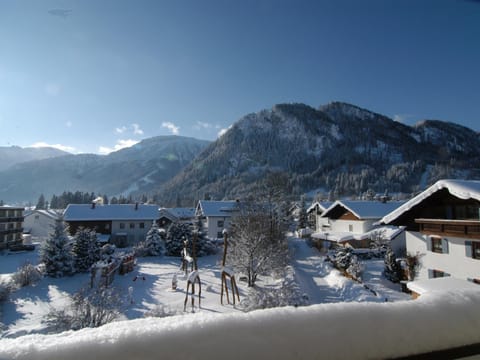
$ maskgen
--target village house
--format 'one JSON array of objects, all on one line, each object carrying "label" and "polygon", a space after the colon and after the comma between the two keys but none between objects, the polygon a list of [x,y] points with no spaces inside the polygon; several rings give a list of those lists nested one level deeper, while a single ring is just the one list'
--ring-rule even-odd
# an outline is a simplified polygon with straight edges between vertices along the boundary
[{"label": "village house", "polygon": [[440,180],[386,216],[380,221],[384,224],[406,227],[405,235],[406,239],[406,249],[408,253],[419,258],[420,266],[417,276],[417,280],[422,280],[450,276],[460,279],[480,282],[480,181],[454,180]]},{"label": "village house", "polygon": [[167,230],[169,226],[172,222],[176,222],[191,223],[194,221],[196,208],[159,208],[159,217],[158,224],[160,228]]},{"label": "village house", "polygon": [[211,239],[219,239],[223,238],[223,230],[229,228],[232,216],[234,216],[238,211],[238,201],[221,201],[199,200],[196,210],[196,216],[199,216],[203,221],[206,232],[206,236]]},{"label": "village house", "polygon": [[323,202],[315,201],[308,207],[306,211],[307,213],[309,226],[316,232],[321,232],[324,225],[328,227],[328,218],[320,216],[334,203],[332,202]]},{"label": "village house", "polygon": [[55,224],[60,218],[61,213],[52,209],[47,210],[36,210],[26,211],[24,217],[24,233],[30,234],[33,240],[37,240],[42,241],[47,239],[53,228]]},{"label": "village house", "polygon": [[18,207],[0,206],[0,249],[10,248],[12,246],[22,244],[23,222],[24,218],[23,214],[24,208],[22,207]]},{"label": "village house", "polygon": [[375,224],[384,216],[403,204],[405,202],[391,201],[387,202],[381,201],[357,201],[337,200],[321,214],[317,230],[311,237],[317,241],[320,248],[326,251],[335,244],[357,248],[369,248],[370,242],[380,236],[386,241],[390,241],[390,245],[396,253],[401,254],[405,249],[404,237],[402,237],[402,232],[403,228],[391,227],[380,227]]},{"label": "village house", "polygon": [[94,229],[104,241],[109,241],[114,244],[121,247],[135,244],[144,240],[148,231],[151,227],[153,221],[158,221],[159,215],[159,210],[157,205],[143,204],[111,204],[107,205],[97,204],[93,202],[92,204],[69,204],[65,210],[64,215],[64,220],[68,223],[71,236],[75,233],[79,227]]}]

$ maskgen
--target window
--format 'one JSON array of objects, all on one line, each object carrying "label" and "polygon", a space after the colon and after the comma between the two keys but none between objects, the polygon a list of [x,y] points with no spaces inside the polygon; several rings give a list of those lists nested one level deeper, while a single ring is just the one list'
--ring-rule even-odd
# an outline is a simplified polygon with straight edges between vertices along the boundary
[{"label": "window", "polygon": [[434,252],[439,253],[443,253],[442,240],[441,238],[437,237],[431,237],[431,251]]},{"label": "window", "polygon": [[476,259],[480,259],[480,242],[472,242],[472,258]]},{"label": "window", "polygon": [[139,224],[139,228],[142,229],[144,229],[145,225],[143,222]]},{"label": "window", "polygon": [[353,232],[353,225],[351,224],[349,224],[349,232]]},{"label": "window", "polygon": [[217,222],[217,226],[220,227],[222,227],[223,229],[224,225],[224,220],[218,220]]},{"label": "window", "polygon": [[220,238],[218,239],[223,238],[223,232],[217,232],[217,238]]},{"label": "window", "polygon": [[38,220],[39,219],[39,215],[35,215],[35,220]]},{"label": "window", "polygon": [[446,274],[442,271],[438,270],[433,270],[432,273],[432,277],[434,278],[438,278],[446,276],[444,275]]},{"label": "window", "polygon": [[134,229],[135,228],[135,224],[134,223],[130,223],[129,225],[130,229]]},{"label": "window", "polygon": [[120,223],[119,225],[120,229],[125,229],[125,223]]}]

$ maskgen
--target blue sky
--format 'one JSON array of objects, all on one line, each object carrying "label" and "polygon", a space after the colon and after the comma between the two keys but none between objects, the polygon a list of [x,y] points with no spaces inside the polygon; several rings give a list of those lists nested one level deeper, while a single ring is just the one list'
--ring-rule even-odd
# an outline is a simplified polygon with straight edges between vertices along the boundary
[{"label": "blue sky", "polygon": [[175,134],[211,140],[242,116],[284,102],[302,102],[315,107],[333,101],[344,101],[381,113],[410,125],[422,119],[438,119],[455,122],[479,131],[480,75],[480,2],[463,0],[222,0],[131,1],[117,0],[81,0],[74,1],[0,0],[0,146],[45,144],[61,146],[72,152],[105,153],[153,136]]}]

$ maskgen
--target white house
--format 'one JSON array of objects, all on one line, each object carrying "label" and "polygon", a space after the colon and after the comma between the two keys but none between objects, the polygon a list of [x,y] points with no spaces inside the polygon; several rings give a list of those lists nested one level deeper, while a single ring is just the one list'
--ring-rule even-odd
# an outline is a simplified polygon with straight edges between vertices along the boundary
[{"label": "white house", "polygon": [[369,247],[370,240],[381,233],[382,237],[391,241],[391,245],[395,252],[400,253],[405,246],[402,240],[402,228],[392,227],[380,227],[375,224],[384,216],[403,204],[405,202],[391,201],[387,202],[377,201],[357,201],[337,200],[321,214],[321,228],[316,231],[312,236],[312,238],[319,240],[323,248],[328,249],[334,243],[336,243],[357,248],[362,248]]},{"label": "white house", "polygon": [[480,282],[480,181],[454,180],[440,180],[394,211],[385,216],[380,222],[387,224],[406,227],[406,244],[407,252],[413,255],[419,254],[421,266],[418,275],[419,280],[439,277],[450,276],[460,279]]},{"label": "white house", "polygon": [[33,240],[37,240],[42,241],[48,238],[54,226],[56,221],[60,218],[61,212],[51,209],[47,210],[34,210],[25,212],[24,221],[24,233],[30,234]]},{"label": "white house", "polygon": [[229,228],[231,219],[238,211],[238,201],[218,201],[200,200],[196,209],[196,215],[201,217],[204,222],[204,226],[206,230],[206,236],[211,239],[221,239],[223,236],[222,231]]},{"label": "white house", "polygon": [[158,221],[159,215],[159,209],[157,205],[143,204],[116,204],[104,205],[92,203],[91,205],[85,204],[69,204],[65,210],[64,215],[64,219],[69,225],[72,236],[79,227],[94,229],[97,233],[105,235],[110,235],[110,241],[120,246],[131,245],[143,240],[151,226],[153,221]]},{"label": "white house", "polygon": [[324,225],[328,227],[328,218],[320,216],[332,205],[332,202],[323,202],[315,201],[306,209],[309,224],[315,224],[314,230],[317,232],[321,232]]}]

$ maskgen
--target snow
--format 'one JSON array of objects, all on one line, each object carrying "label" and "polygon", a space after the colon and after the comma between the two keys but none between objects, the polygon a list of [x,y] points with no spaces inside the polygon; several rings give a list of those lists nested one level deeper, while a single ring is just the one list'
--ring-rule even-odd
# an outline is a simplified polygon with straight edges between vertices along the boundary
[{"label": "snow", "polygon": [[407,287],[412,291],[420,295],[422,295],[431,292],[442,292],[449,291],[453,292],[458,291],[469,290],[476,291],[480,292],[480,285],[465,280],[452,277],[443,277],[439,278],[435,278],[423,280],[414,281],[407,283]]},{"label": "snow", "polygon": [[474,199],[480,201],[480,181],[468,180],[457,180],[447,179],[445,180],[440,180],[413,198],[383,217],[380,222],[384,224],[388,224],[390,223],[429,197],[433,194],[443,189],[447,189],[449,193],[460,199],[466,200],[469,199]]},{"label": "snow", "polygon": [[159,215],[159,209],[157,205],[139,204],[119,204],[97,205],[93,208],[91,205],[79,204],[69,204],[64,213],[64,217],[65,221],[81,221],[92,220],[96,221],[107,220],[150,220],[152,221],[158,219]]},{"label": "snow", "polygon": [[0,358],[21,359],[114,359],[118,360],[129,359],[187,358],[208,359],[224,357],[234,359],[246,358],[309,359],[317,358],[342,359],[388,358],[460,346],[479,342],[480,313],[471,311],[480,301],[479,293],[466,292],[448,293],[441,297],[427,295],[415,301],[392,303],[354,303],[324,304],[296,308],[290,307],[256,311],[248,313],[215,314],[208,312],[202,312],[188,316],[171,317],[159,319],[152,318],[112,323],[96,329],[84,329],[77,332],[68,331],[57,335],[29,335],[21,338],[1,340]]},{"label": "snow", "polygon": [[396,209],[405,203],[401,201],[390,201],[386,202],[376,201],[357,201],[341,200],[337,200],[326,210],[323,212],[322,217],[328,217],[328,213],[338,206],[343,207],[353,213],[357,218],[365,220],[368,219],[379,219]]},{"label": "snow", "polygon": [[200,200],[198,206],[201,210],[203,216],[212,217],[228,217],[232,216],[232,212],[235,211],[238,204],[236,201],[218,201]]},{"label": "snow", "polygon": [[[201,307],[195,302],[194,312],[182,312],[188,278],[179,270],[181,259],[172,257],[155,257],[139,258],[134,271],[123,276],[116,275],[113,285],[121,290],[130,301],[126,306],[123,319],[99,328],[45,335],[41,319],[51,308],[65,305],[70,295],[89,282],[90,274],[79,274],[59,279],[45,278],[36,285],[18,289],[2,307],[5,329],[0,340],[0,359],[129,359],[188,358],[207,359],[225,357],[236,359],[244,357],[286,359],[325,358],[333,359],[386,358],[480,342],[480,313],[471,311],[480,301],[480,293],[465,291],[446,292],[441,296],[423,295],[417,300],[410,300],[410,296],[400,292],[400,285],[391,283],[382,276],[383,259],[365,261],[364,284],[346,278],[302,239],[290,238],[289,243],[295,280],[301,293],[309,299],[310,306],[277,308],[244,313],[239,305],[220,305],[221,277],[221,254],[199,258],[198,264],[202,285]],[[0,268],[3,273],[15,271],[15,266],[36,253],[0,255]],[[258,283],[263,287],[280,282],[272,278],[260,277]],[[246,297],[248,289],[244,282],[238,281],[241,300]],[[159,309],[164,309],[165,317],[145,317]],[[176,277],[178,289],[172,290],[172,282]]]}]

